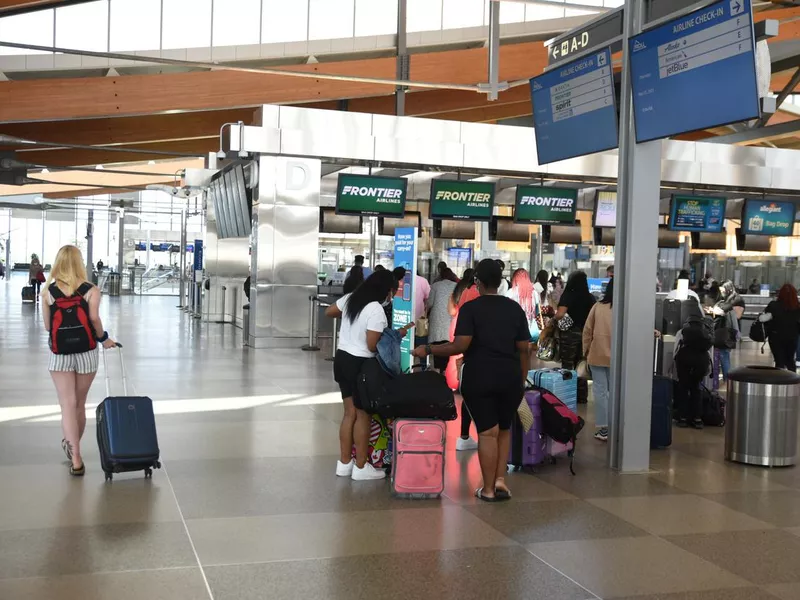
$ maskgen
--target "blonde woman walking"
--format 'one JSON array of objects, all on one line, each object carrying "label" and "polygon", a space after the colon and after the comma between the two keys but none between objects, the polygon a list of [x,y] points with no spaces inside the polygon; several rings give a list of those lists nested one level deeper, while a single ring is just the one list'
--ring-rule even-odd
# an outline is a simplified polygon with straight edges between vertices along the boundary
[{"label": "blonde woman walking", "polygon": [[42,294],[42,313],[51,351],[49,370],[56,389],[61,410],[63,435],[62,448],[70,461],[70,472],[74,477],[86,474],[81,452],[81,441],[86,425],[85,405],[88,393],[98,368],[98,345],[102,344],[106,348],[114,347],[115,343],[104,329],[99,314],[101,291],[89,282],[80,249],[68,244],[59,250]]}]

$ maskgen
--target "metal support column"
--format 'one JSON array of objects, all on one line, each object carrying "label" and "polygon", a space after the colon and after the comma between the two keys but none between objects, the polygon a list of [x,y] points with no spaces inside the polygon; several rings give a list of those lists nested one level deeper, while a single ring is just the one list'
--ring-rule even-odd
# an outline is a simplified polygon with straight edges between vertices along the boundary
[{"label": "metal support column", "polygon": [[[661,140],[637,145],[635,138],[629,54],[624,52],[622,73],[617,216],[616,235],[611,378],[609,460],[611,467],[624,472],[641,472],[649,469],[651,404],[654,340],[652,325],[655,319],[655,286],[636,285],[636,280],[628,281],[628,276],[637,273],[655,273],[657,266],[657,235],[660,188]],[[627,48],[629,37],[641,32],[644,21],[645,0],[628,0],[625,5],[623,48]]]},{"label": "metal support column", "polygon": [[8,208],[8,213],[7,234],[5,246],[5,257],[6,277],[6,281],[10,281],[11,267],[10,261],[11,251],[11,234],[12,228],[11,219],[12,209]]},{"label": "metal support column", "polygon": [[40,258],[43,264],[45,264],[45,236],[46,214],[46,210],[42,210],[41,214],[42,218],[42,242]]},{"label": "metal support column", "polygon": [[[410,77],[410,58],[407,51],[407,0],[398,0],[397,25],[397,55],[396,76],[398,80],[408,80]],[[405,103],[406,87],[397,85],[395,95],[395,115],[400,116],[405,115]]]},{"label": "metal support column", "polygon": [[87,273],[91,276],[92,271],[94,270],[93,251],[93,242],[94,220],[94,213],[93,209],[88,210],[86,232],[87,251],[86,252],[86,265]]},{"label": "metal support column", "polygon": [[188,210],[184,207],[181,211],[180,264],[179,295],[179,308],[185,307],[186,291],[186,252],[187,240],[188,218]]},{"label": "metal support column", "polygon": [[376,248],[377,244],[377,238],[378,228],[377,217],[370,217],[370,226],[369,249],[369,268],[374,271],[376,264],[377,252]]},{"label": "metal support column", "polygon": [[489,28],[488,51],[488,78],[489,86],[488,101],[494,101],[498,99],[499,75],[499,53],[500,31],[500,1],[489,1]]},{"label": "metal support column", "polygon": [[[118,251],[117,272],[121,274],[123,269],[124,263],[124,209],[120,209],[118,216]],[[131,290],[130,293],[133,294],[135,290]]]}]

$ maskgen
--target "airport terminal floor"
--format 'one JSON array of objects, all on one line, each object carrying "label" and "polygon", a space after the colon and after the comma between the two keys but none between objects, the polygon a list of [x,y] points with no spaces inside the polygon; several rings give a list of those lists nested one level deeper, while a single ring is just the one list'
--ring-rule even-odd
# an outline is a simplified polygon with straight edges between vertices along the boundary
[{"label": "airport terminal floor", "polygon": [[[325,356],[292,350],[242,350],[240,329],[196,322],[175,307],[176,297],[105,297],[102,310],[108,329],[124,344],[131,391],[154,398],[164,467],[146,481],[140,473],[116,476],[112,484],[104,483],[95,443],[93,408],[104,396],[103,365],[90,395],[84,450],[88,474],[82,479],[70,477],[60,446],[59,410],[46,366],[48,352],[38,307],[20,304],[21,278],[0,283],[0,593],[2,600],[85,600],[400,599],[459,599],[486,598],[572,600],[618,598],[689,600],[800,599],[800,470],[744,467],[722,461],[723,430],[675,430],[673,447],[652,453],[652,473],[633,475],[613,474],[604,464],[605,446],[585,433],[579,444],[574,478],[565,464],[543,467],[538,475],[512,474],[508,480],[515,497],[508,503],[479,505],[472,495],[480,477],[476,453],[455,451],[456,422],[450,425],[445,496],[439,501],[392,500],[387,482],[355,482],[334,477],[340,402]],[[764,360],[753,347],[733,358],[740,363]],[[116,356],[111,354],[108,367],[119,386]]]}]

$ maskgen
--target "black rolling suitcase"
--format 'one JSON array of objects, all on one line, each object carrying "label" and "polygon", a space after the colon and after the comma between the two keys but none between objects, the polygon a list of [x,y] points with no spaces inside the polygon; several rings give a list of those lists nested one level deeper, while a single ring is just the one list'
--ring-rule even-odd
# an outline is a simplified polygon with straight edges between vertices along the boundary
[{"label": "black rolling suitcase", "polygon": [[21,297],[23,303],[34,303],[36,294],[34,286],[26,286],[22,288]]},{"label": "black rolling suitcase", "polygon": [[[656,374],[653,379],[651,417],[650,448],[665,448],[670,446],[672,442],[672,410],[674,383],[671,377],[666,377]],[[663,341],[657,337],[655,356],[654,373],[658,372],[659,356],[663,354]]]},{"label": "black rolling suitcase", "polygon": [[153,469],[160,468],[160,456],[152,400],[147,397],[127,396],[127,381],[121,347],[119,351],[124,396],[114,397],[110,396],[110,382],[106,358],[106,350],[102,350],[104,366],[107,398],[96,408],[97,436],[102,468],[105,474],[106,481],[112,481],[114,473],[120,473],[134,471],[144,471],[146,478],[151,478]]}]

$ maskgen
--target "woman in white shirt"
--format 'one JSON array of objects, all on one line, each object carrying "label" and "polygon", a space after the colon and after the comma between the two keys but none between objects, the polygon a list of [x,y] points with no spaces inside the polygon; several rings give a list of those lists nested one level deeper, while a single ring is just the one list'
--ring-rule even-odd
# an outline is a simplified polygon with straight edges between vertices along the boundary
[{"label": "woman in white shirt", "polygon": [[[375,271],[355,291],[342,297],[325,311],[328,317],[341,319],[341,326],[334,363],[334,379],[339,384],[344,406],[344,413],[340,427],[340,459],[337,464],[336,475],[357,480],[383,479],[386,472],[374,468],[368,461],[368,451],[371,417],[359,404],[355,397],[356,383],[364,361],[376,355],[378,343],[383,331],[389,325],[382,304],[390,301],[398,287],[398,282],[390,271]],[[351,457],[354,442],[356,449],[355,465]]]}]

